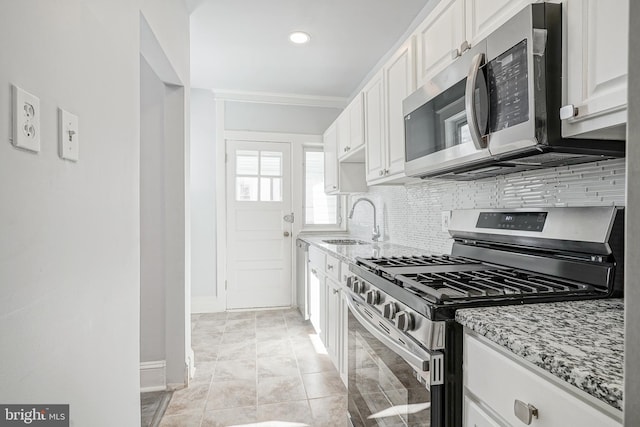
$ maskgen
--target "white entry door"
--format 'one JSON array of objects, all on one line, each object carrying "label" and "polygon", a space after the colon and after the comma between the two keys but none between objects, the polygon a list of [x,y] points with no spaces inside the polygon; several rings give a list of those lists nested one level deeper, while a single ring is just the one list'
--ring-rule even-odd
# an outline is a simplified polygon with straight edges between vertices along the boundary
[{"label": "white entry door", "polygon": [[283,218],[291,213],[291,186],[290,145],[286,143],[227,141],[227,309],[291,306],[291,265],[292,247],[291,224]]}]

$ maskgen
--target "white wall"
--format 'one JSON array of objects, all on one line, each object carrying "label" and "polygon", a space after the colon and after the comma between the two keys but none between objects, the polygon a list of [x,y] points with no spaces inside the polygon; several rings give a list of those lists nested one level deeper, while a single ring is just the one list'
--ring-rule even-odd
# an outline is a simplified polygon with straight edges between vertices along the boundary
[{"label": "white wall", "polygon": [[165,285],[165,211],[164,165],[165,161],[164,120],[164,110],[165,86],[146,61],[141,57],[140,99],[140,262],[140,362],[165,361]]},{"label": "white wall", "polygon": [[338,108],[261,103],[225,101],[225,130],[247,130],[271,132],[309,134],[321,135],[337,117],[342,110]]},{"label": "white wall", "polygon": [[[70,403],[72,426],[139,425],[139,27],[140,1],[67,0],[63,1],[27,0],[18,2],[3,2],[0,6],[0,132],[4,140],[0,145],[0,279],[2,290],[0,298],[0,361],[0,400],[4,403]],[[181,0],[158,2],[148,0],[142,8],[163,46],[166,42],[168,56],[188,85],[188,22],[187,13]],[[40,97],[42,117],[42,150],[38,155],[19,150],[10,145],[10,83],[15,83]],[[57,106],[68,109],[80,117],[80,162],[64,162],[57,157]]]},{"label": "white wall", "polygon": [[216,203],[216,170],[215,163],[216,159],[215,140],[215,101],[213,93],[209,90],[193,89],[191,93],[191,201],[192,209],[191,213],[192,237],[191,241],[192,253],[191,277],[192,283],[192,311],[206,311],[207,305],[216,294]]}]

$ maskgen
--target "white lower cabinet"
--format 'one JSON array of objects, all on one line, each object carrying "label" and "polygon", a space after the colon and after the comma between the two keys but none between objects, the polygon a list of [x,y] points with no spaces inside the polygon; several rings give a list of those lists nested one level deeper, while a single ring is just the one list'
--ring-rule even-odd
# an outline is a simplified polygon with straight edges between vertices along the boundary
[{"label": "white lower cabinet", "polygon": [[341,262],[333,256],[327,254],[312,246],[309,250],[310,269],[311,273],[309,282],[310,308],[310,319],[326,350],[328,355],[339,373],[343,383],[347,384],[347,323],[348,315],[346,302],[343,297],[343,288],[349,275],[348,264]]},{"label": "white lower cabinet", "polygon": [[[539,427],[621,427],[622,412],[618,411],[584,392],[557,378],[470,331],[465,330],[464,339],[463,379],[464,387],[464,427],[524,426],[528,425]],[[529,411],[534,412],[534,407],[538,417],[532,416],[529,425],[526,419]],[[516,413],[516,405],[520,410],[520,417]]]}]

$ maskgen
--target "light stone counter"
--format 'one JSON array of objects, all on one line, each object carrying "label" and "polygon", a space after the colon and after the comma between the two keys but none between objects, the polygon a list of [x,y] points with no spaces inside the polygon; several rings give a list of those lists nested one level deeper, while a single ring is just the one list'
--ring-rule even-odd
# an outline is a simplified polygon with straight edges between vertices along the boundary
[{"label": "light stone counter", "polygon": [[481,308],[463,309],[456,311],[456,321],[479,334],[500,345],[526,360],[616,408],[623,409],[624,303],[622,299],[609,299]]}]

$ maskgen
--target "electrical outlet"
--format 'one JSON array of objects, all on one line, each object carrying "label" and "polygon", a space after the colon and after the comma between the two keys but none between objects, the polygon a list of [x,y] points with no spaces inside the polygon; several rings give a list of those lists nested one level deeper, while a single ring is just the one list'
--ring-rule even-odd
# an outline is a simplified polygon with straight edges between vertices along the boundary
[{"label": "electrical outlet", "polygon": [[12,142],[14,146],[36,152],[40,152],[40,105],[39,98],[12,84],[13,106],[12,104],[13,122],[13,138]]},{"label": "electrical outlet", "polygon": [[441,228],[443,232],[448,232],[450,223],[451,211],[442,211],[441,214]]},{"label": "electrical outlet", "polygon": [[75,162],[79,160],[79,120],[77,116],[59,108],[59,119],[58,123],[59,139],[59,154],[61,158]]}]

